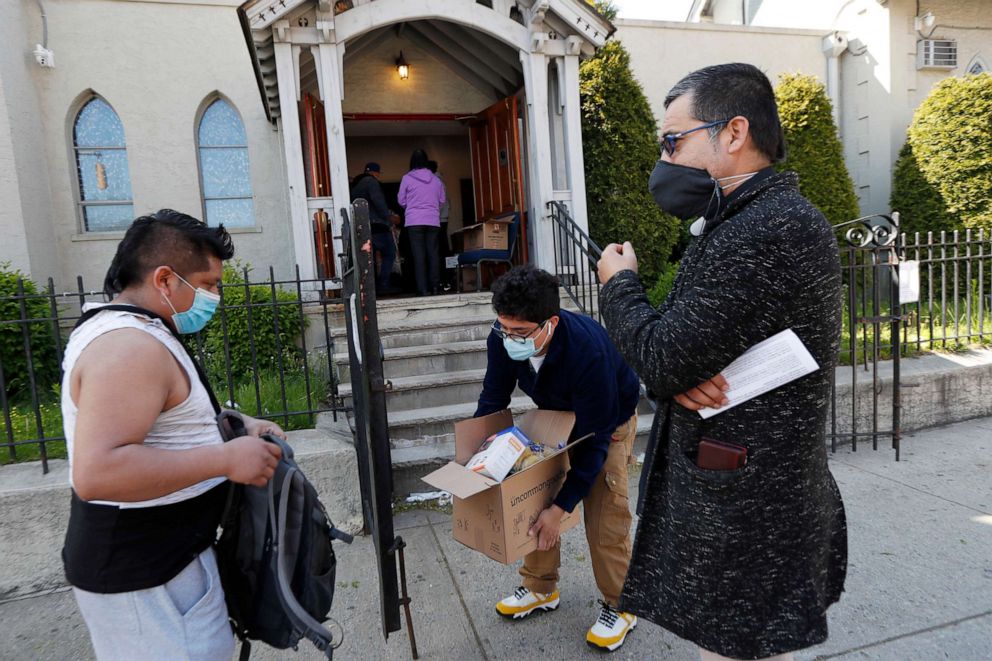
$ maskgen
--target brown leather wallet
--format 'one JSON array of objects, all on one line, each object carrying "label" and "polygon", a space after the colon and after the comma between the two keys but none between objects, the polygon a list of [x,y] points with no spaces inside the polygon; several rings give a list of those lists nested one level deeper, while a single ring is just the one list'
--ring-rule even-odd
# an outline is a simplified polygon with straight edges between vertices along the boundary
[{"label": "brown leather wallet", "polygon": [[697,458],[697,467],[709,470],[733,470],[743,467],[747,461],[747,448],[739,445],[704,437],[699,442]]}]

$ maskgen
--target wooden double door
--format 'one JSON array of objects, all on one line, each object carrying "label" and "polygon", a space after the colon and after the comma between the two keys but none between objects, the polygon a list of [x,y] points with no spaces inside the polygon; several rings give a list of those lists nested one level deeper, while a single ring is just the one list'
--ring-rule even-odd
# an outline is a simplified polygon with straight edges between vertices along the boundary
[{"label": "wooden double door", "polygon": [[478,222],[511,212],[517,212],[521,214],[515,259],[516,263],[525,263],[527,259],[527,224],[524,190],[518,99],[515,95],[501,100],[479,113],[470,127],[472,173],[476,218]]}]

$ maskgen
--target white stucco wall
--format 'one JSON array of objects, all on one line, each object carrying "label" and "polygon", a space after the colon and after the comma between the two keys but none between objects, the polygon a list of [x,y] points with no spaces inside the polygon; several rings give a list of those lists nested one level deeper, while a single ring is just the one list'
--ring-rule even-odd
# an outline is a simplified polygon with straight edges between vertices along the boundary
[{"label": "white stucco wall", "polygon": [[0,9],[0,231],[3,237],[0,243],[0,262],[7,262],[41,284],[56,270],[57,258],[54,248],[53,215],[44,160],[37,156],[43,141],[43,132],[36,80],[31,76],[37,67],[30,52],[42,38],[40,17],[33,3],[11,2]]},{"label": "white stucco wall", "polygon": [[[813,3],[790,0],[761,0],[751,3],[758,8],[752,18],[752,26],[815,28],[824,32],[838,30],[848,35],[850,48],[841,56],[840,132],[844,144],[846,161],[864,214],[890,211],[892,169],[915,111],[936,84],[947,77],[964,75],[973,59],[980,55],[986,66],[992,66],[992,10],[987,0],[924,0],[919,3],[919,16],[931,11],[936,19],[934,30],[925,35],[935,39],[954,39],[958,47],[958,67],[954,69],[917,69],[917,42],[923,37],[914,30],[914,18],[917,14],[917,0],[890,0],[886,4],[873,0],[825,0]],[[740,0],[725,0],[716,3],[715,18],[731,19],[735,8],[739,14]],[[767,40],[759,49],[774,52],[787,52],[778,40]],[[707,42],[701,49],[710,50]]]},{"label": "white stucco wall", "polygon": [[0,201],[0,231],[4,238],[0,251],[0,263],[7,263],[12,268],[30,275],[30,259],[22,209],[17,170],[17,163],[14,157],[13,137],[8,110],[8,96],[17,96],[21,90],[13,89],[8,93],[7,88],[14,88],[9,79],[4,77],[4,71],[0,69]]},{"label": "white stucco wall", "polygon": [[729,62],[748,62],[762,69],[774,83],[780,74],[798,72],[814,75],[825,81],[826,61],[820,49],[821,31],[815,31],[744,27],[712,24],[698,24],[618,19],[616,23],[618,29],[615,38],[619,39],[630,53],[633,73],[643,87],[659,125],[664,113],[664,99],[669,89],[685,75],[702,67]]},{"label": "white stucco wall", "polygon": [[[83,275],[87,286],[98,288],[122,233],[82,234],[75,198],[71,127],[80,98],[90,89],[111,103],[122,121],[126,135],[135,214],[144,214],[167,206],[202,218],[195,138],[196,113],[207,96],[218,91],[233,103],[245,121],[257,228],[234,235],[237,256],[263,271],[271,264],[288,276],[293,264],[280,137],[265,118],[247,50],[237,18],[235,0],[161,2],[133,0],[64,0],[46,5],[49,18],[49,46],[55,53],[55,70],[31,69],[39,93],[41,137],[23,142],[41,157],[35,160],[45,166],[54,222],[53,256],[59,260],[55,275],[62,286],[73,286],[76,274]],[[15,35],[23,52],[39,32],[38,26],[28,35]]]},{"label": "white stucco wall", "polygon": [[902,10],[893,23],[894,27],[902,27],[901,34],[905,36],[904,43],[907,51],[906,68],[915,75],[915,84],[909,85],[911,106],[915,108],[926,98],[933,86],[948,76],[960,76],[965,74],[968,66],[975,56],[980,56],[987,71],[992,71],[992,5],[986,0],[934,0],[920,3],[921,12],[931,11],[936,20],[933,30],[923,32],[934,39],[952,39],[957,42],[958,54],[958,67],[950,70],[930,69],[916,70],[916,41],[920,36],[913,30],[912,13],[915,9],[915,3],[908,0],[901,0],[897,4]]}]

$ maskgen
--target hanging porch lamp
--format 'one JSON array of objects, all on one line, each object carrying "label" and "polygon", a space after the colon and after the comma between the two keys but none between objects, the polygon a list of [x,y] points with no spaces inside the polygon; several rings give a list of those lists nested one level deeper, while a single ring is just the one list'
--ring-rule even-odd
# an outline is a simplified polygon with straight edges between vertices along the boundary
[{"label": "hanging porch lamp", "polygon": [[399,78],[402,80],[407,80],[409,77],[409,65],[406,61],[401,50],[399,57],[395,60]]}]

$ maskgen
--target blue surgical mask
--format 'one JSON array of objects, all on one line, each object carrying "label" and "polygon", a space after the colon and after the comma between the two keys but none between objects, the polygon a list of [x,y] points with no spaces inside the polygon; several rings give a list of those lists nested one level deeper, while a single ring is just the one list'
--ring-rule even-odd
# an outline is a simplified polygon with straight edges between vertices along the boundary
[{"label": "blue surgical mask", "polygon": [[529,359],[540,351],[536,346],[534,338],[529,337],[522,343],[506,337],[503,340],[504,347],[508,355],[512,360],[519,361],[523,361]]},{"label": "blue surgical mask", "polygon": [[168,298],[166,300],[173,312],[172,318],[179,334],[191,334],[196,333],[203,329],[214,315],[220,301],[220,296],[202,288],[194,288],[179,274],[174,272],[177,277],[185,284],[194,290],[195,294],[193,303],[189,310],[179,313]]},{"label": "blue surgical mask", "polygon": [[533,338],[528,338],[522,343],[512,340],[506,337],[503,341],[504,347],[512,360],[519,361],[524,361],[534,356],[537,352],[536,346]]}]

